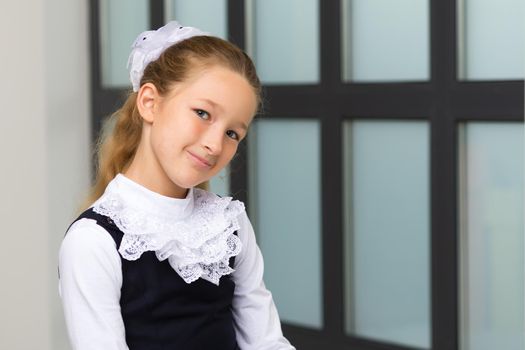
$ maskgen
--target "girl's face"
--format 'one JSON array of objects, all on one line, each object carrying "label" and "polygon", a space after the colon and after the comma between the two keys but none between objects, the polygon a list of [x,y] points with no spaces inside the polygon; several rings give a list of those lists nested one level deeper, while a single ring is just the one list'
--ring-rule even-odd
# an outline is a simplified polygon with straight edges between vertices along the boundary
[{"label": "girl's face", "polygon": [[184,197],[187,189],[210,179],[229,163],[236,152],[240,141],[245,137],[256,110],[257,103],[254,91],[246,79],[239,74],[221,66],[214,66],[194,73],[189,80],[178,84],[164,98],[159,95],[154,85],[144,83],[139,92],[138,107],[144,122],[143,138],[131,167],[132,179],[136,180],[152,190],[167,196]]}]

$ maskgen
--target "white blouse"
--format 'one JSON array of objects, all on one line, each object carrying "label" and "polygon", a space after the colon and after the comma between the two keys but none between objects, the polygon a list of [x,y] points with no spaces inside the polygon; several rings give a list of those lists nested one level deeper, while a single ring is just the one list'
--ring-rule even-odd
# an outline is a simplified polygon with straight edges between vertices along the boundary
[{"label": "white blouse", "polygon": [[[184,200],[166,197],[151,191],[120,174],[109,184],[104,194],[93,206],[95,211],[110,217],[124,233],[121,246],[117,248],[112,236],[92,219],[81,219],[70,227],[62,243],[59,254],[59,293],[62,300],[69,336],[74,350],[100,349],[109,350],[121,350],[128,349],[125,339],[125,330],[120,308],[120,294],[122,283],[121,257],[130,260],[138,259],[144,250],[154,250],[159,260],[167,259],[174,270],[189,283],[198,278],[203,278],[213,283],[220,283],[220,276],[230,274],[236,286],[232,303],[232,310],[237,341],[241,350],[288,350],[295,349],[282,335],[279,317],[271,294],[266,288],[263,281],[263,259],[256,242],[253,229],[242,204],[229,198],[220,198],[210,193],[197,189],[190,190]],[[236,256],[233,269],[225,270],[219,262],[227,260],[231,256]],[[210,263],[214,258],[217,262],[215,271],[209,272]],[[221,227],[219,231],[209,232],[201,227]],[[207,265],[206,270],[200,268],[200,263]],[[201,251],[207,254],[194,253]]]}]

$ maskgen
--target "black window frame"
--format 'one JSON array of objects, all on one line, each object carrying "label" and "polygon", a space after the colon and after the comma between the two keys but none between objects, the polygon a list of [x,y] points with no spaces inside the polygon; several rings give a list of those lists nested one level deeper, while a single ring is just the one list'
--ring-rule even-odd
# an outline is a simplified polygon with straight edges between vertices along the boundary
[{"label": "black window frame", "polygon": [[[344,328],[344,306],[343,197],[343,147],[342,122],[353,120],[424,120],[430,123],[430,144],[431,296],[431,348],[438,350],[459,350],[459,275],[458,188],[458,126],[468,121],[523,122],[524,108],[524,80],[486,81],[462,81],[457,78],[457,5],[455,0],[430,0],[430,79],[425,82],[403,83],[357,83],[341,81],[341,0],[319,0],[320,46],[320,80],[319,84],[265,86],[265,113],[257,118],[315,119],[320,121],[321,129],[322,242],[323,330],[315,330],[283,323],[283,332],[298,349],[410,350],[414,348],[346,335]],[[89,0],[90,14],[92,137],[94,143],[99,133],[103,120],[121,105],[130,89],[124,88],[106,88],[102,86],[101,75],[99,17],[99,0]],[[248,144],[244,143],[231,165],[231,191],[241,200],[248,204]],[[228,39],[240,47],[246,48],[245,0],[228,0]],[[164,24],[164,1],[150,0],[150,28],[157,28]]]}]

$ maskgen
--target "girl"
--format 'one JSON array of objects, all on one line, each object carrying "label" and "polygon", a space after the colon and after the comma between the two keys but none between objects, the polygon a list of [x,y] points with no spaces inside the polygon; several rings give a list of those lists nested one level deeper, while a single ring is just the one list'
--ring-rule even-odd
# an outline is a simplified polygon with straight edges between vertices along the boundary
[{"label": "girl", "polygon": [[60,289],[68,331],[74,349],[112,350],[199,349],[294,349],[282,334],[279,318],[271,295],[262,282],[263,261],[242,202],[217,196],[196,187],[217,174],[233,157],[260,103],[261,87],[252,62],[244,52],[224,40],[209,36],[197,29],[170,22],[159,30],[142,33],[133,44],[129,62],[133,90],[121,109],[115,113],[116,123],[112,134],[100,147],[97,177],[92,196],[93,204],[69,227],[59,253]]}]

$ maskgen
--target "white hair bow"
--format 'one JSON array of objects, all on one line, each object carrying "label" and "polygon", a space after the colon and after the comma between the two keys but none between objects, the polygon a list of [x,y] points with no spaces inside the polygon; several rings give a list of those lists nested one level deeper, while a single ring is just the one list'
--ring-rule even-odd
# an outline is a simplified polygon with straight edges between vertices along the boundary
[{"label": "white hair bow", "polygon": [[210,34],[193,27],[185,27],[181,25],[176,21],[172,21],[155,31],[146,31],[141,33],[135,40],[132,45],[132,49],[128,61],[127,66],[130,71],[130,79],[133,87],[133,91],[138,91],[140,87],[140,83],[145,67],[151,62],[159,58],[162,53],[169,47],[184,40],[195,36],[210,35]]}]

